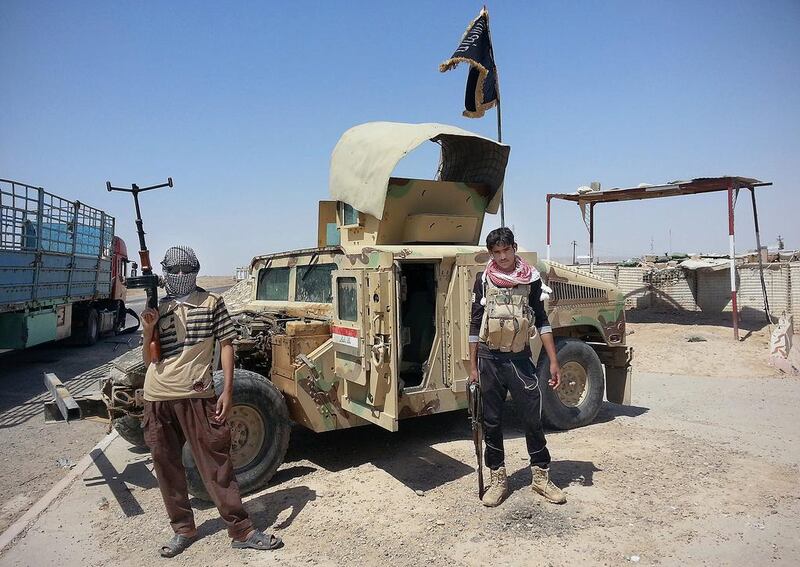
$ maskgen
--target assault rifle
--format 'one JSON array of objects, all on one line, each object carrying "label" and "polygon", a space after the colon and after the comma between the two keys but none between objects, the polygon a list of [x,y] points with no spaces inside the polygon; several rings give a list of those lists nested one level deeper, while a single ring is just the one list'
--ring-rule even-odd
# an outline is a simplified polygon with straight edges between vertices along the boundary
[{"label": "assault rifle", "polygon": [[483,416],[482,397],[480,384],[476,382],[467,382],[468,409],[473,436],[477,461],[478,485],[478,491],[479,499],[483,499],[484,491],[482,455],[483,443]]},{"label": "assault rifle", "polygon": [[[137,277],[130,277],[126,279],[126,287],[132,289],[145,289],[148,308],[158,308],[158,293],[159,277],[153,273],[149,253],[145,240],[145,236],[138,198],[138,193],[146,191],[166,187],[173,187],[173,182],[171,176],[166,183],[141,188],[136,184],[132,184],[130,189],[112,186],[109,180],[106,184],[107,191],[120,191],[132,193],[136,212],[136,225],[140,248],[139,253],[142,275]],[[150,344],[143,346],[149,349],[151,361],[159,361],[161,357],[160,343],[156,326]]]}]

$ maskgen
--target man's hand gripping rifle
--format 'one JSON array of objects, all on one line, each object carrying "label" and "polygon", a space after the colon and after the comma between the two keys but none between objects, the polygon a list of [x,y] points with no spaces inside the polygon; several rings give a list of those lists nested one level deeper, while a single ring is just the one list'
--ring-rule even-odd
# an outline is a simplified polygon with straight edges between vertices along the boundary
[{"label": "man's hand gripping rifle", "polygon": [[484,494],[483,469],[482,460],[483,438],[483,411],[481,390],[479,382],[467,382],[468,407],[477,461],[478,483],[478,490],[479,498],[482,498]]},{"label": "man's hand gripping rifle", "polygon": [[[132,184],[130,188],[114,187],[108,180],[106,187],[108,191],[120,191],[132,193],[136,212],[136,224],[140,248],[139,253],[142,276],[136,277],[130,277],[126,279],[126,287],[132,289],[138,288],[145,289],[148,308],[158,308],[158,291],[159,277],[152,272],[152,266],[145,240],[145,236],[138,198],[138,193],[146,191],[166,187],[173,187],[172,177],[169,177],[166,183],[141,188],[136,184]],[[143,347],[149,349],[151,361],[157,361],[161,359],[160,343],[156,327],[150,344]]]}]

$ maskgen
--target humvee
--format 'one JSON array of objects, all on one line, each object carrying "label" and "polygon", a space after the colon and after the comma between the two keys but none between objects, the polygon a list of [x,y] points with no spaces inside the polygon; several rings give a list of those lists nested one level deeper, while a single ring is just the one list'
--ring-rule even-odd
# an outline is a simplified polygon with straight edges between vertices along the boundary
[{"label": "humvee", "polygon": [[[333,150],[330,169],[330,200],[319,202],[317,247],[257,256],[250,262],[249,279],[238,287],[239,301],[227,300],[237,329],[234,405],[229,421],[232,433],[232,458],[243,493],[263,487],[279,467],[286,451],[292,421],[318,433],[370,424],[395,432],[403,419],[465,409],[469,361],[468,334],[473,283],[490,257],[479,241],[486,213],[497,213],[510,147],[449,125],[380,123],[363,124],[347,131]],[[563,383],[557,391],[543,387],[543,417],[551,428],[566,429],[594,421],[605,395],[610,402],[630,403],[632,349],[625,345],[624,296],[613,284],[525,251],[519,253],[537,268],[553,293],[546,305],[556,341]],[[105,389],[107,403],[119,433],[136,444],[142,444],[140,423],[143,376],[139,349],[119,358]],[[439,171],[434,181],[391,177],[396,164],[408,153],[429,140],[441,146]],[[550,369],[538,334],[529,339],[542,384],[547,384]],[[187,446],[183,454],[191,493],[208,498]],[[218,392],[222,384],[221,370],[213,375]]]}]

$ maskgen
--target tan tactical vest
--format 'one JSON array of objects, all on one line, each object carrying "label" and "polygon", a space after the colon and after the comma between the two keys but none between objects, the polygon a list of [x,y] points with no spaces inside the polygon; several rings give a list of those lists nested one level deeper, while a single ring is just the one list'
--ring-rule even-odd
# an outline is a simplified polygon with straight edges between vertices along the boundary
[{"label": "tan tactical vest", "polygon": [[521,352],[529,342],[532,319],[532,311],[529,305],[529,297],[531,289],[530,284],[520,285],[510,288],[501,288],[494,285],[487,277],[484,286],[485,309],[478,338],[491,349],[503,352]]}]

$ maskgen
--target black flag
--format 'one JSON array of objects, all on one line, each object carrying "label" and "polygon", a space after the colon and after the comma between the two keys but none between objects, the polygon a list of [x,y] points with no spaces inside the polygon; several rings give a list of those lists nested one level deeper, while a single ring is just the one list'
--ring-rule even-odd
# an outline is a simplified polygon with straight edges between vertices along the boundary
[{"label": "black flag", "polygon": [[469,64],[470,68],[466,86],[464,116],[474,118],[481,118],[487,109],[494,107],[497,103],[498,95],[497,74],[489,31],[488,13],[483,8],[477,18],[472,21],[452,57],[441,64],[439,68],[441,72],[445,72],[456,67],[461,62]]}]

